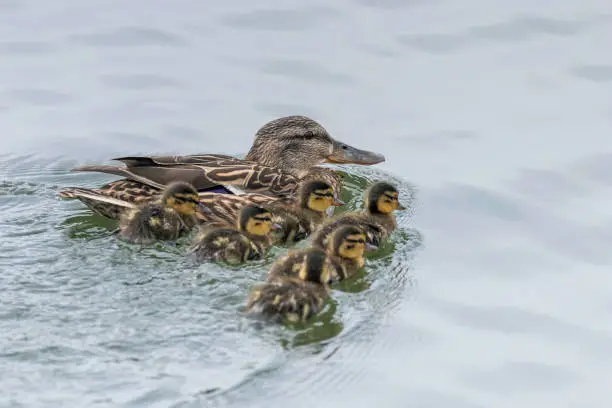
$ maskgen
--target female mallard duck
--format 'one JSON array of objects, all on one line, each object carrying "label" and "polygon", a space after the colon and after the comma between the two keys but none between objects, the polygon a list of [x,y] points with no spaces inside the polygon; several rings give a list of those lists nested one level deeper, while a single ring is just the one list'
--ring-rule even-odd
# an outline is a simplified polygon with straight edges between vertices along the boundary
[{"label": "female mallard duck", "polygon": [[[372,245],[367,243],[365,231],[360,227],[353,225],[341,225],[332,231],[332,237],[326,249],[332,267],[331,271],[332,281],[339,281],[353,277],[365,264],[364,254],[366,250],[371,250],[376,248]],[[300,271],[300,267],[305,251],[303,250],[294,250],[285,255],[280,257],[270,270],[268,274],[269,279],[273,279],[277,277],[284,276],[295,277]]]},{"label": "female mallard duck", "polygon": [[99,189],[68,188],[59,193],[61,197],[79,199],[94,211],[104,216],[115,214],[116,210],[104,210],[109,203],[93,202],[94,197],[110,197],[133,203],[147,201],[158,195],[165,185],[172,181],[186,181],[195,186],[198,191],[213,191],[235,194],[245,192],[254,192],[275,196],[294,196],[301,181],[313,178],[323,179],[333,185],[335,191],[341,191],[342,180],[340,174],[330,169],[315,166],[322,163],[350,163],[370,165],[385,161],[384,155],[358,149],[333,139],[318,122],[303,116],[288,116],[271,121],[257,131],[253,145],[244,159],[218,154],[211,154],[184,156],[123,157],[114,159],[124,163],[126,167],[106,165],[85,165],[72,170],[108,173],[121,176],[125,179],[112,182]]},{"label": "female mallard duck", "polygon": [[268,318],[278,322],[289,322],[294,323],[306,321],[321,311],[329,294],[329,285],[332,281],[332,275],[333,267],[325,251],[313,248],[299,252],[300,256],[295,258],[295,263],[284,263],[280,266],[275,263],[272,268],[281,268],[288,267],[287,273],[269,278],[265,283],[254,288],[247,298],[246,313],[251,316],[256,315]]},{"label": "female mallard duck", "polygon": [[182,235],[189,232],[197,225],[196,214],[200,211],[208,211],[199,201],[198,194],[194,187],[187,183],[181,182],[173,182],[165,189],[160,200],[156,202],[151,202],[135,207],[124,213],[120,220],[118,235],[125,240],[137,244],[147,244],[157,240],[176,240]]},{"label": "female mallard duck", "polygon": [[194,244],[187,253],[200,262],[205,261],[225,262],[234,265],[243,263],[247,261],[260,259],[265,255],[271,244],[269,233],[280,226],[273,223],[271,214],[268,210],[256,205],[248,205],[241,209],[235,228],[223,224],[213,223],[202,227]]},{"label": "female mallard duck", "polygon": [[272,212],[274,222],[281,226],[273,235],[273,241],[278,244],[294,243],[306,238],[322,223],[326,216],[326,212],[330,207],[344,205],[343,201],[338,199],[331,185],[321,180],[309,180],[300,185],[297,196],[293,198],[277,197],[277,198],[253,193],[241,195],[228,195],[216,193],[200,193],[200,201],[211,210],[211,215],[202,215],[203,221],[214,222],[225,222],[229,224],[235,224],[235,220],[240,209],[254,200]]},{"label": "female mallard duck", "polygon": [[405,208],[399,201],[399,193],[396,187],[389,183],[385,182],[377,182],[370,186],[365,194],[365,199],[364,212],[345,213],[331,219],[320,228],[313,237],[312,245],[323,249],[327,247],[329,238],[331,234],[338,226],[345,225],[355,225],[363,228],[367,236],[367,242],[375,246],[380,246],[381,242],[388,237],[388,235],[396,229],[396,219],[393,213],[396,210],[404,210]]}]

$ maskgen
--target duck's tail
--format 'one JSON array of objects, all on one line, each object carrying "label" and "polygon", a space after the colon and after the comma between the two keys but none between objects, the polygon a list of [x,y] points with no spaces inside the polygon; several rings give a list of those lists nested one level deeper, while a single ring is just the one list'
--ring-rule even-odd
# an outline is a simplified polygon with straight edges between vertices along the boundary
[{"label": "duck's tail", "polygon": [[108,218],[114,219],[118,219],[123,212],[132,208],[134,208],[134,204],[121,200],[103,195],[103,194],[96,190],[78,187],[69,187],[59,192],[59,196],[62,198],[71,199],[78,199],[95,213]]}]

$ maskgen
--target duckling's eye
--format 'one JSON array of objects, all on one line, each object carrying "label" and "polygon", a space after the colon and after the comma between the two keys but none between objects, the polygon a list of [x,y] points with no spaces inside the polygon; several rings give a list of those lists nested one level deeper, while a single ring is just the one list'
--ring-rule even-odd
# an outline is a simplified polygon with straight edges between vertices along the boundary
[{"label": "duckling's eye", "polygon": [[349,245],[348,246],[347,244],[346,249],[351,249],[355,248],[355,245],[351,244]]}]

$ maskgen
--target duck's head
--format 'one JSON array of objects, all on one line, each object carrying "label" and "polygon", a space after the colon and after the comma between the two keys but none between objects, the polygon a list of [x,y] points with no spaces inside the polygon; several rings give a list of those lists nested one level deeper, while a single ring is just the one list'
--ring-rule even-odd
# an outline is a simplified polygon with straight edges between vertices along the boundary
[{"label": "duck's head", "polygon": [[349,225],[340,227],[334,231],[331,239],[329,243],[329,250],[332,255],[358,262],[360,264],[364,263],[363,258],[365,251],[377,249],[376,247],[368,243],[367,242],[365,231],[360,227],[352,225]]},{"label": "duck's head", "polygon": [[305,116],[287,116],[268,122],[257,131],[254,142],[245,159],[258,162],[268,166],[280,168],[301,178],[311,167],[325,162],[332,163],[351,163],[365,165],[373,165],[384,161],[385,157],[381,154],[356,148],[334,139],[330,135],[319,123]]},{"label": "duck's head", "polygon": [[325,213],[330,206],[341,206],[345,204],[343,201],[336,197],[332,188],[329,183],[318,180],[312,180],[306,182],[300,186],[298,193],[298,198],[300,203],[300,207],[306,209],[321,213]]},{"label": "duck's head", "polygon": [[272,215],[270,211],[258,205],[247,205],[241,209],[237,222],[238,230],[242,231],[250,235],[259,236],[265,236],[269,235],[271,231],[282,228],[280,226],[272,221]]},{"label": "duck's head", "polygon": [[402,210],[407,209],[399,201],[399,192],[396,187],[389,183],[385,182],[377,182],[369,187],[366,193],[366,199],[365,206],[366,210],[372,214],[390,214],[396,210]]},{"label": "duck's head", "polygon": [[337,279],[335,270],[329,260],[327,253],[321,249],[313,248],[309,248],[302,251],[303,256],[298,274],[298,278],[307,282],[318,283],[326,285],[333,283]]},{"label": "duck's head", "polygon": [[189,183],[179,181],[171,183],[166,187],[162,195],[161,201],[163,205],[172,208],[182,215],[195,215],[198,211],[208,214],[212,211],[200,203],[197,190]]}]

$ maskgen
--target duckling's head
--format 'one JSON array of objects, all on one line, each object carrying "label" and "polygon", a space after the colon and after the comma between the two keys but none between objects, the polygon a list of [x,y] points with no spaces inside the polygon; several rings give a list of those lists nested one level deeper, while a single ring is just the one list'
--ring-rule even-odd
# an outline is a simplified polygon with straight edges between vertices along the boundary
[{"label": "duckling's head", "polygon": [[272,215],[270,211],[258,205],[247,205],[241,209],[238,219],[238,229],[251,235],[260,236],[267,236],[272,230],[276,230],[281,227],[277,224],[273,223],[272,219]]},{"label": "duckling's head", "polygon": [[330,248],[330,253],[339,257],[358,261],[362,259],[365,251],[373,249],[373,247],[366,242],[366,233],[362,228],[352,225],[340,227],[334,231],[331,239],[329,243]]},{"label": "duckling's head", "polygon": [[163,205],[172,208],[182,215],[193,215],[200,211],[206,212],[210,210],[200,204],[198,192],[190,183],[180,182],[174,182],[168,185],[165,189],[161,199]]},{"label": "duckling's head", "polygon": [[299,177],[303,176],[310,167],[326,162],[335,163],[352,163],[366,165],[378,164],[386,159],[383,155],[373,152],[358,149],[347,144],[333,139],[324,127],[308,117],[296,115],[278,118],[267,123],[257,131],[253,145],[245,158],[269,166],[278,167]]},{"label": "duckling's head", "polygon": [[320,249],[314,248],[310,248],[303,251],[303,256],[298,275],[299,279],[309,282],[325,284],[326,285],[332,283],[336,277],[335,271],[329,260],[326,252]]},{"label": "duckling's head", "polygon": [[298,194],[301,208],[312,210],[316,212],[323,213],[331,206],[341,206],[345,203],[335,196],[333,189],[327,182],[316,180],[306,182],[300,186]]},{"label": "duckling's head", "polygon": [[366,193],[366,199],[365,208],[372,214],[389,214],[396,210],[402,210],[406,209],[399,201],[399,192],[396,187],[389,183],[385,182],[378,182],[371,185]]}]

